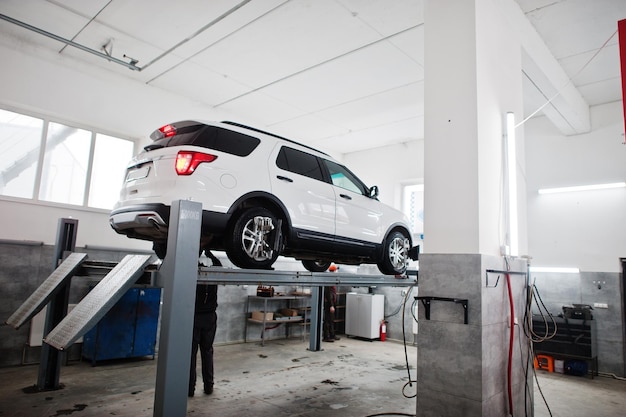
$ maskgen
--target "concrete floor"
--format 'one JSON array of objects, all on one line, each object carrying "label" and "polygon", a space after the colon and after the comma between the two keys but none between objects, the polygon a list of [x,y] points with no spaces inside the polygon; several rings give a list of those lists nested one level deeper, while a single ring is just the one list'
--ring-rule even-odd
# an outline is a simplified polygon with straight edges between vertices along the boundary
[{"label": "concrete floor", "polygon": [[[408,380],[402,344],[391,342],[371,342],[345,337],[334,343],[324,343],[322,352],[307,351],[308,344],[300,339],[272,340],[263,347],[256,343],[215,346],[216,385],[213,395],[206,396],[197,387],[195,396],[188,399],[187,416],[319,417],[324,416],[364,417],[374,415],[414,415],[416,399],[403,396],[403,388]],[[36,383],[38,367],[33,365],[0,369],[0,417],[53,417],[71,415],[75,417],[102,416],[153,416],[153,410],[156,361],[147,359],[108,362],[95,367],[86,362],[71,362],[61,370],[62,390],[26,394],[23,389]],[[539,381],[554,416],[626,416],[626,382],[603,377],[593,379],[540,372]],[[411,379],[415,379],[416,346],[408,346]],[[536,394],[535,417],[550,416],[540,397]],[[408,397],[415,393],[415,384],[404,389]]]}]

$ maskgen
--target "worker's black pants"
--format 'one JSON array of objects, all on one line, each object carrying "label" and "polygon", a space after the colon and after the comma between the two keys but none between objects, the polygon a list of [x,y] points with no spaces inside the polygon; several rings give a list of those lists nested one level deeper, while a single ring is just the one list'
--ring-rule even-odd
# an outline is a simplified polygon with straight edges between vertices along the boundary
[{"label": "worker's black pants", "polygon": [[217,321],[217,314],[215,312],[206,314],[202,320],[198,320],[194,323],[191,358],[189,389],[192,393],[195,387],[196,379],[197,353],[200,352],[203,382],[205,387],[212,386],[214,382],[213,349],[213,343],[215,338]]},{"label": "worker's black pants", "polygon": [[323,320],[323,339],[335,339],[335,326],[334,322],[335,318],[335,313],[331,312],[329,308],[325,307],[324,311]]}]

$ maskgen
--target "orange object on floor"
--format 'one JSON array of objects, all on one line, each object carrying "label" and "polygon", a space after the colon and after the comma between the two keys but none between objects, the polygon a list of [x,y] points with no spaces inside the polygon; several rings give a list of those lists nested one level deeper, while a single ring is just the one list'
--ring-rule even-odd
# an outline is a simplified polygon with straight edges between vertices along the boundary
[{"label": "orange object on floor", "polygon": [[552,357],[548,355],[543,355],[539,354],[535,356],[534,361],[534,368],[537,369],[541,369],[546,370],[549,372],[554,372],[554,362],[553,357]]}]

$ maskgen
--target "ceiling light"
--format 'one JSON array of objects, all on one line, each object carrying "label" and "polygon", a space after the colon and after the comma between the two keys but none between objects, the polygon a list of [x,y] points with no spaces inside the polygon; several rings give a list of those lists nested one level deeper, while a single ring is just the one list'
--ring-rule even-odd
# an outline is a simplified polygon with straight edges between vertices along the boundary
[{"label": "ceiling light", "polygon": [[517,183],[517,162],[516,149],[515,124],[515,116],[513,112],[508,112],[506,115],[506,133],[505,138],[506,160],[505,159],[507,177],[506,178],[508,198],[508,240],[511,256],[518,256],[518,243],[519,235],[518,216]]},{"label": "ceiling light", "polygon": [[619,188],[626,187],[626,182],[618,182],[616,183],[599,184],[591,185],[575,186],[544,189],[539,189],[538,192],[540,194],[549,194],[558,193],[573,192],[606,189]]}]

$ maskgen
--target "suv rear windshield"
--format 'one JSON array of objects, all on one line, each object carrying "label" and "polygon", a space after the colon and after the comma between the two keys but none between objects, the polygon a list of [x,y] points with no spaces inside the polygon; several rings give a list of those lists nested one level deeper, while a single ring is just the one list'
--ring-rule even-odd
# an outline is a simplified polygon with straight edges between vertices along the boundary
[{"label": "suv rear windshield", "polygon": [[145,151],[166,147],[189,145],[202,147],[219,151],[242,157],[248,156],[259,144],[260,139],[240,133],[214,126],[210,126],[202,124],[184,125],[173,124],[177,129],[177,134],[174,136],[157,140],[145,147]]}]

